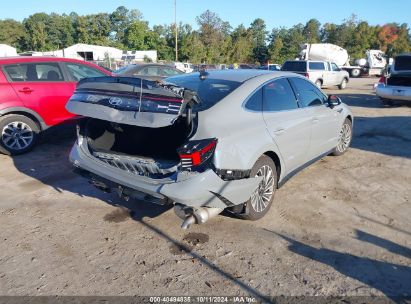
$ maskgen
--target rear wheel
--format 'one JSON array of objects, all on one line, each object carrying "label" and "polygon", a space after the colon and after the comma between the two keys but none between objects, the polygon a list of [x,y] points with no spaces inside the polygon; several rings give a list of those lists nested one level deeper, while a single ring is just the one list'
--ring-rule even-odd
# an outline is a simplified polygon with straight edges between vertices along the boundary
[{"label": "rear wheel", "polygon": [[33,148],[37,142],[38,136],[40,129],[36,123],[31,119],[25,116],[21,115],[14,114],[10,114],[2,117],[0,117],[0,152],[7,155],[16,155],[21,154],[27,152]]},{"label": "rear wheel", "polygon": [[343,124],[340,132],[339,139],[337,146],[332,153],[333,155],[338,156],[339,156],[345,153],[348,149],[351,144],[352,140],[352,125],[351,121],[347,118],[346,118]]},{"label": "rear wheel", "polygon": [[263,217],[269,210],[271,206],[274,199],[274,195],[277,188],[277,176],[276,167],[273,161],[269,156],[263,155],[256,162],[251,170],[250,177],[257,177],[261,176],[263,179],[256,190],[254,192],[251,197],[245,204],[245,213],[237,215],[240,217],[247,220],[257,220]]},{"label": "rear wheel", "polygon": [[355,78],[360,76],[361,72],[361,70],[359,69],[355,69],[351,70],[351,76]]}]

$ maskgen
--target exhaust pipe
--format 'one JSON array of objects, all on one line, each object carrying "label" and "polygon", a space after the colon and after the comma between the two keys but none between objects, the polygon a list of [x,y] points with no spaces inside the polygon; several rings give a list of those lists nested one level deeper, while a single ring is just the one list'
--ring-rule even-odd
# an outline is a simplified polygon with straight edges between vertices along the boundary
[{"label": "exhaust pipe", "polygon": [[177,216],[184,220],[181,226],[182,229],[187,229],[193,224],[203,224],[211,218],[216,216],[221,213],[224,209],[220,208],[204,207],[195,208],[186,206],[181,204],[175,204],[174,209]]}]

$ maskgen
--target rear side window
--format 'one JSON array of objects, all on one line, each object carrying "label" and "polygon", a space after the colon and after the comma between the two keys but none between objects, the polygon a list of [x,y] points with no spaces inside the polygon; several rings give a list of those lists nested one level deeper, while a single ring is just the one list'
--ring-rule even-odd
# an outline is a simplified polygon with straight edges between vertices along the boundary
[{"label": "rear side window", "polygon": [[263,101],[262,103],[263,97],[262,89],[260,88],[250,96],[245,105],[245,108],[254,111],[262,111],[263,107]]},{"label": "rear side window", "polygon": [[323,62],[309,62],[309,69],[312,70],[325,70],[325,66]]},{"label": "rear side window", "polygon": [[307,62],[305,61],[286,61],[283,65],[281,69],[283,71],[289,71],[302,72],[306,72],[307,68]]},{"label": "rear side window", "polygon": [[306,107],[322,105],[327,99],[327,98],[315,85],[310,82],[306,80],[301,78],[294,77],[290,79],[297,90],[297,94],[301,107]]},{"label": "rear side window", "polygon": [[173,69],[169,68],[163,68],[161,69],[162,71],[162,75],[167,77],[176,75],[183,74]]},{"label": "rear side window", "polygon": [[63,75],[59,66],[58,63],[51,63],[46,62],[42,63],[30,63],[24,64],[8,65],[4,67],[4,70],[9,79],[14,82],[47,82],[64,81]]},{"label": "rear side window", "polygon": [[93,77],[97,77],[106,76],[104,73],[98,70],[88,66],[81,64],[70,63],[66,63],[67,68],[71,76],[75,81],[79,81],[84,78]]},{"label": "rear side window", "polygon": [[271,82],[267,84],[263,87],[263,111],[280,111],[297,109],[298,107],[294,93],[287,79],[283,78]]}]

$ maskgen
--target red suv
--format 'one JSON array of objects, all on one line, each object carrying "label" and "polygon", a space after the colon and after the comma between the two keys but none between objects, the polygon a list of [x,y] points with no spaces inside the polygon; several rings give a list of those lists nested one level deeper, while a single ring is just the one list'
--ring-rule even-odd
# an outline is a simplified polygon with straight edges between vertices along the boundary
[{"label": "red suv", "polygon": [[20,154],[28,151],[34,147],[40,133],[49,127],[77,117],[65,110],[66,103],[73,93],[77,82],[83,78],[104,76],[111,75],[111,73],[96,65],[83,61],[65,58],[39,57],[14,57],[12,58],[0,58],[0,152],[10,155]]}]

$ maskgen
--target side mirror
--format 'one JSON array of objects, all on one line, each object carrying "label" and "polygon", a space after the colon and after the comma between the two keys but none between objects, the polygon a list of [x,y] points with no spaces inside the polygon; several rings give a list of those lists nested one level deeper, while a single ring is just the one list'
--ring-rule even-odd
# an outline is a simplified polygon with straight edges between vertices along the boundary
[{"label": "side mirror", "polygon": [[334,108],[336,106],[340,105],[342,102],[340,98],[338,96],[334,95],[329,95],[328,100],[328,104],[330,108]]}]

